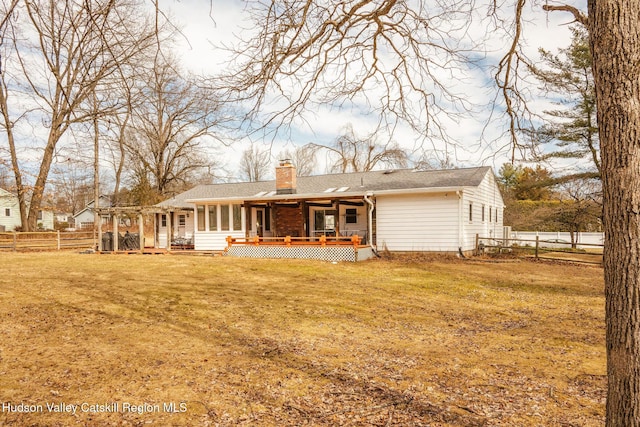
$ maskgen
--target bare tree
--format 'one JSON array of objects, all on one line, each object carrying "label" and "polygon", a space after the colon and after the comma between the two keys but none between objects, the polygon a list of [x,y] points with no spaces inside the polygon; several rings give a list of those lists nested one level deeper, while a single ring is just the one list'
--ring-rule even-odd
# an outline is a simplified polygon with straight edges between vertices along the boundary
[{"label": "bare tree", "polygon": [[556,215],[558,222],[562,223],[564,230],[569,229],[572,247],[576,249],[576,236],[578,232],[593,230],[602,219],[601,183],[599,179],[584,180],[567,182],[561,185],[559,193],[562,201],[559,211]]},{"label": "bare tree", "polygon": [[454,169],[457,167],[449,153],[442,153],[435,151],[419,150],[419,156],[414,163],[414,168],[418,170],[431,170]]},{"label": "bare tree", "polygon": [[296,167],[296,172],[297,176],[310,176],[314,174],[316,170],[317,160],[316,162],[317,152],[317,148],[314,144],[310,143],[302,146],[295,147],[293,150],[287,149],[283,151],[279,154],[279,159],[291,159]]},{"label": "bare tree", "polygon": [[256,36],[242,42],[235,50],[235,66],[223,81],[234,99],[249,100],[253,107],[248,116],[256,118],[274,94],[280,99],[286,100],[284,107],[270,112],[264,120],[270,125],[287,123],[305,110],[329,103],[356,105],[363,109],[369,107],[380,119],[380,128],[392,128],[401,121],[425,136],[443,137],[445,131],[438,117],[439,113],[455,114],[470,107],[469,99],[451,89],[450,79],[468,62],[467,56],[474,44],[473,38],[465,36],[474,1],[460,0],[445,2],[403,2],[395,0],[327,1],[309,1],[249,1],[250,26],[259,30]]},{"label": "bare tree", "polygon": [[140,184],[148,181],[157,195],[167,196],[183,190],[186,185],[198,174],[210,174],[217,166],[216,162],[207,156],[205,148],[211,147],[220,141],[217,134],[224,121],[218,96],[215,92],[198,84],[197,80],[180,71],[171,58],[157,56],[154,63],[136,89],[144,101],[134,110],[125,144],[131,160],[137,169],[136,176]]},{"label": "bare tree", "polygon": [[5,165],[4,161],[0,158],[0,188],[7,190],[13,187],[12,182],[13,178],[9,168]]},{"label": "bare tree", "polygon": [[408,161],[408,157],[406,153],[396,142],[390,141],[386,143],[379,143],[375,135],[371,135],[364,137],[360,137],[356,135],[351,125],[347,125],[344,129],[342,134],[336,139],[332,145],[314,145],[319,150],[326,151],[328,155],[329,171],[341,173],[369,171],[380,168],[402,168],[407,167]]},{"label": "bare tree", "polygon": [[[15,175],[23,228],[27,230],[34,229],[53,160],[60,141],[73,125],[90,120],[95,113],[82,108],[93,95],[96,88],[107,79],[138,50],[140,40],[134,29],[143,28],[144,22],[137,11],[140,5],[136,0],[119,2],[107,1],[84,2],[79,0],[25,0],[19,3],[12,3],[2,30],[5,50],[0,98],[3,127],[6,132],[13,171]],[[46,133],[44,146],[33,147],[41,152],[33,186],[24,181],[24,167],[21,163],[15,135],[16,122],[22,118],[43,123]],[[21,92],[21,98],[13,97],[7,81],[11,78],[15,79],[11,87]],[[13,73],[6,73],[10,66]]]},{"label": "bare tree", "polygon": [[93,176],[91,168],[89,164],[81,159],[69,157],[66,162],[60,162],[52,168],[51,180],[52,193],[56,198],[56,208],[62,211],[74,214],[82,210],[93,197],[93,193],[92,186]]},{"label": "bare tree", "polygon": [[240,161],[240,171],[243,178],[250,182],[255,182],[264,180],[271,172],[270,168],[271,164],[270,153],[270,149],[263,149],[253,144],[249,148],[243,151]]}]

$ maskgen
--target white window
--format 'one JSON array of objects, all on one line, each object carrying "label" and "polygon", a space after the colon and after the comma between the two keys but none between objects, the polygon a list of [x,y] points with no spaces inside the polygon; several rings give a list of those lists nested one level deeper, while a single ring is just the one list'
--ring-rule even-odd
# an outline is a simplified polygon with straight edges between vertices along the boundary
[{"label": "white window", "polygon": [[233,230],[237,231],[241,231],[242,229],[242,205],[238,204],[237,204],[232,205]]},{"label": "white window", "polygon": [[469,203],[469,222],[472,222],[473,220],[473,203]]},{"label": "white window", "polygon": [[209,223],[209,231],[217,231],[218,229],[218,223],[217,219],[218,217],[217,213],[218,205],[209,205],[208,207]]},{"label": "white window", "polygon": [[226,204],[220,206],[221,220],[221,230],[224,231],[229,231],[230,229],[230,205]]},{"label": "white window", "polygon": [[5,216],[10,217],[11,215],[11,210],[10,208],[6,208],[5,211]]},{"label": "white window", "polygon": [[[202,205],[202,211],[200,210],[200,206],[198,206],[198,231],[226,231],[242,231],[242,204],[223,204],[221,205]],[[205,216],[209,220],[205,222]]]},{"label": "white window", "polygon": [[205,231],[205,222],[206,218],[205,217],[205,206],[203,205],[198,205],[196,206],[197,212],[197,230],[200,231]]}]

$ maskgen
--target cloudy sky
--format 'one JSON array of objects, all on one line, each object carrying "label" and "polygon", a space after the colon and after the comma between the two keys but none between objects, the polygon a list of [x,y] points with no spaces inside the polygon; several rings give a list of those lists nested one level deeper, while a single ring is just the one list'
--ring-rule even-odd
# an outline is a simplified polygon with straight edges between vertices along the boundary
[{"label": "cloudy sky", "polygon": [[[161,7],[169,12],[183,28],[179,51],[184,66],[200,74],[212,74],[225,69],[229,56],[217,46],[233,44],[235,36],[242,34],[248,23],[243,0],[161,0]],[[509,142],[498,137],[504,130],[505,123],[497,119],[491,120],[488,109],[456,121],[444,120],[446,130],[452,140],[460,142],[455,146],[438,141],[431,143],[440,154],[447,152],[456,164],[464,166],[489,165],[498,167],[508,159],[508,150],[500,149]],[[336,138],[345,125],[351,123],[357,133],[364,135],[374,127],[373,118],[342,110],[327,108],[323,111],[315,111],[307,125],[293,126],[290,134],[278,136],[273,142],[273,156],[277,155],[281,148],[310,142],[327,143]],[[530,58],[536,60],[539,56],[537,52],[540,47],[555,52],[559,48],[568,46],[570,40],[569,23],[573,20],[569,14],[557,12],[549,14],[541,10],[541,6],[528,6],[526,10],[526,22],[524,30]],[[490,102],[494,93],[488,85],[491,79],[491,70],[472,70],[472,81],[459,90],[468,95],[469,99],[479,104],[486,104]],[[393,138],[410,150],[415,147],[417,136],[410,130],[401,128]],[[488,53],[485,63],[495,63],[503,53],[499,46],[504,46],[505,40],[495,40],[496,51]],[[247,145],[246,141],[227,152],[227,162],[233,164]],[[531,104],[540,111],[550,106],[549,101],[541,98]],[[581,10],[586,10],[586,0],[567,1]],[[256,136],[255,143],[266,143]],[[452,85],[461,84],[452,80]],[[498,138],[493,143],[486,142]],[[480,140],[484,132],[484,141]]]}]

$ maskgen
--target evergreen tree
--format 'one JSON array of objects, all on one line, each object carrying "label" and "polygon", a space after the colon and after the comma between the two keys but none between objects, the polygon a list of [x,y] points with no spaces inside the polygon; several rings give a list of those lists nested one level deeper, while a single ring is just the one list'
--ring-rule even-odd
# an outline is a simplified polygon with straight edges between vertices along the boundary
[{"label": "evergreen tree", "polygon": [[554,142],[559,149],[541,156],[545,159],[554,158],[585,159],[590,163],[589,173],[565,176],[565,181],[576,178],[599,178],[601,173],[595,90],[592,68],[592,59],[588,35],[583,26],[572,27],[572,43],[568,48],[560,49],[558,56],[540,48],[543,63],[548,67],[532,67],[533,72],[543,85],[543,89],[550,94],[555,94],[560,97],[556,104],[565,107],[544,112],[549,118],[549,122],[540,128],[531,131],[536,140],[543,144]]}]

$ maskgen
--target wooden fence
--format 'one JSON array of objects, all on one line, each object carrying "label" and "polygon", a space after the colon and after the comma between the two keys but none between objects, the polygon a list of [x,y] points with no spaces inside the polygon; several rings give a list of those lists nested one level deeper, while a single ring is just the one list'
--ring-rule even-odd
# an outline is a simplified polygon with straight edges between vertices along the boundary
[{"label": "wooden fence", "polygon": [[538,259],[545,259],[560,260],[593,264],[602,264],[604,245],[600,244],[580,243],[573,243],[560,239],[542,239],[538,236],[534,239],[523,239],[509,238],[501,239],[482,237],[476,235],[476,254],[489,253],[497,253],[510,254],[525,257],[532,257]]},{"label": "wooden fence", "polygon": [[93,231],[85,232],[66,232],[55,231],[51,232],[4,232],[0,233],[0,250],[24,251],[31,250],[54,250],[77,249],[90,249],[95,247],[95,240]]}]

